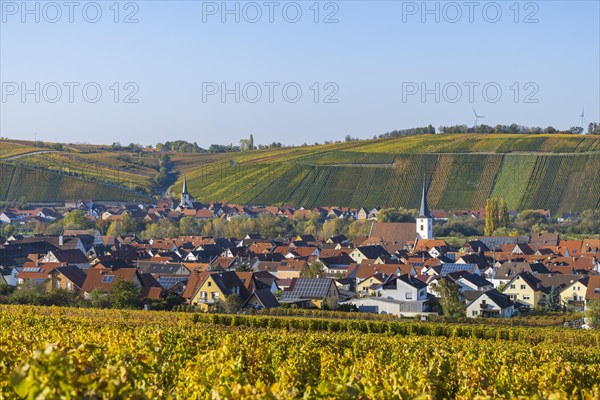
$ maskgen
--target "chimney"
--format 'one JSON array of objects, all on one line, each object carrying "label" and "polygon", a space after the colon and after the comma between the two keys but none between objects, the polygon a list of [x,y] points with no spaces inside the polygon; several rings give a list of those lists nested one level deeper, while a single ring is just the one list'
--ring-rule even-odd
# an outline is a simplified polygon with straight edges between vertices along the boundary
[{"label": "chimney", "polygon": [[63,238],[63,234],[61,233],[59,236],[59,246],[63,246],[64,242]]}]

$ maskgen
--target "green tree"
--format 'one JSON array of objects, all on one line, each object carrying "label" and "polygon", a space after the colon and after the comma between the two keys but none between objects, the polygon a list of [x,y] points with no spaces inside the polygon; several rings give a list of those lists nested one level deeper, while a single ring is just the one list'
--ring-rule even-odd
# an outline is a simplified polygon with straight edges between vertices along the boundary
[{"label": "green tree", "polygon": [[107,236],[110,236],[115,237],[123,235],[124,231],[122,227],[122,222],[117,220],[113,221],[112,221],[109,227],[107,232]]},{"label": "green tree", "polygon": [[57,221],[50,224],[46,227],[46,232],[44,232],[48,235],[53,235],[61,233],[63,229],[63,226],[62,221]]},{"label": "green tree", "polygon": [[561,308],[560,298],[558,290],[554,287],[552,287],[546,298],[544,309],[546,312],[550,312],[559,311]]},{"label": "green tree", "polygon": [[224,300],[218,300],[217,307],[219,311],[223,311],[229,313],[234,313],[241,308],[242,304],[239,296],[235,294],[231,294],[226,296]]},{"label": "green tree", "polygon": [[367,236],[373,223],[370,221],[358,221],[358,220],[350,223],[348,227],[347,237],[351,240],[358,239],[356,238]]},{"label": "green tree", "polygon": [[65,229],[84,229],[88,227],[90,223],[85,214],[82,210],[73,210],[65,215],[63,221],[63,225]]},{"label": "green tree", "polygon": [[127,309],[132,309],[139,308],[140,304],[140,288],[132,281],[128,281],[120,279],[117,279],[113,284],[109,293],[110,303],[112,308]]},{"label": "green tree", "polygon": [[418,214],[418,210],[409,210],[402,208],[397,209],[391,208],[386,209],[382,209],[377,215],[376,219],[380,222],[414,222]]},{"label": "green tree", "polygon": [[433,284],[432,289],[438,294],[443,315],[449,319],[457,319],[465,315],[465,311],[463,307],[463,301],[459,286],[457,284],[446,279],[442,279],[439,283]]},{"label": "green tree", "polygon": [[97,288],[90,291],[90,298],[89,302],[91,307],[96,308],[110,308],[111,304],[110,298],[108,294],[102,292]]},{"label": "green tree", "polygon": [[122,233],[123,234],[135,233],[139,232],[138,221],[134,218],[128,213],[125,213],[123,216],[121,225]]},{"label": "green tree", "polygon": [[252,270],[248,265],[244,264],[241,264],[237,266],[236,265],[235,272],[252,272]]},{"label": "green tree", "polygon": [[537,229],[537,231],[545,229],[547,222],[546,216],[537,210],[525,210],[520,213],[517,216],[515,223],[516,226],[526,232],[530,232],[535,225]]},{"label": "green tree", "polygon": [[485,220],[484,235],[489,236],[493,235],[493,233],[498,227],[498,201],[493,198],[489,198],[486,200],[485,213],[486,211]]},{"label": "green tree", "polygon": [[16,204],[17,208],[20,209],[25,209],[27,206],[27,202],[25,197],[23,196],[21,197],[20,197]]},{"label": "green tree", "polygon": [[587,303],[585,315],[586,321],[590,326],[596,329],[600,329],[600,300],[592,300]]},{"label": "green tree", "polygon": [[498,205],[498,222],[499,228],[508,228],[509,226],[509,218],[507,205],[505,200],[503,196],[499,198]]},{"label": "green tree", "polygon": [[319,261],[314,261],[316,262],[309,263],[301,272],[300,276],[307,278],[320,278],[325,277],[325,265]]},{"label": "green tree", "polygon": [[179,222],[179,226],[180,234],[187,236],[197,235],[201,233],[202,229],[198,222],[195,218],[190,216],[182,217]]},{"label": "green tree", "polygon": [[8,238],[9,237],[14,234],[15,230],[15,229],[12,225],[8,224],[2,229],[2,231],[4,236]]},{"label": "green tree", "polygon": [[44,285],[35,282],[31,280],[28,280],[18,286],[16,290],[14,290],[12,294],[8,296],[8,302],[14,304],[46,305],[46,289]]}]

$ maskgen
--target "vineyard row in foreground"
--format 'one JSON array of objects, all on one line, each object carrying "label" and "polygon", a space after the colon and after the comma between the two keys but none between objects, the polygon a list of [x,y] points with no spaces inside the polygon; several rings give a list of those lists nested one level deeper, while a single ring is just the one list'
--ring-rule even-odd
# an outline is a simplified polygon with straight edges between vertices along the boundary
[{"label": "vineyard row in foreground", "polygon": [[[403,399],[408,398],[510,398],[518,396],[591,399],[600,397],[600,356],[597,333],[550,329],[530,330],[549,339],[538,343],[516,340],[501,340],[470,337],[433,335],[434,324],[381,322],[375,324],[396,324],[407,327],[407,332],[363,333],[352,330],[333,332],[325,330],[304,331],[307,325],[323,322],[306,318],[287,318],[302,321],[297,329],[267,328],[286,318],[230,316],[207,317],[181,313],[3,306],[0,311],[0,398],[176,398],[189,399],[234,398],[238,399],[343,398]],[[266,327],[242,326],[231,321],[266,321]],[[501,328],[508,332],[526,332],[522,329]],[[414,327],[432,326],[429,333]],[[348,325],[362,321],[335,321]],[[443,329],[451,329],[452,325],[439,325]],[[475,328],[456,325],[462,329]]]}]

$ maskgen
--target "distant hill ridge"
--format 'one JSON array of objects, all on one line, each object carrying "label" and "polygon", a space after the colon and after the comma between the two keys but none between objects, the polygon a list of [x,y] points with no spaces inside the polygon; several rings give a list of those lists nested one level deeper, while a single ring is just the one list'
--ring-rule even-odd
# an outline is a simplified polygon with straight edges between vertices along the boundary
[{"label": "distant hill ridge", "polygon": [[[511,209],[549,208],[553,213],[590,209],[600,206],[600,136],[564,134],[426,134],[407,137],[343,142],[317,146],[287,147],[277,149],[230,153],[171,153],[171,173],[180,177],[169,190],[175,197],[180,193],[184,175],[187,175],[189,192],[200,201],[229,201],[248,204],[291,204],[308,207],[332,205],[358,207],[418,207],[419,192],[424,175],[433,177],[429,199],[430,209],[476,209],[483,206],[487,197],[504,195]],[[18,162],[24,165],[33,164],[51,167],[57,164],[76,171],[89,161],[98,171],[93,179],[111,181],[111,177],[119,175],[121,179],[113,183],[123,185],[123,176],[148,192],[152,190],[151,179],[155,161],[159,154],[151,151],[143,154],[130,153],[130,160],[123,156],[128,153],[96,149],[93,145],[65,145],[66,151],[35,155],[34,142],[20,142],[13,147],[1,142],[0,159],[18,154]],[[59,184],[42,190],[28,192],[37,201],[62,199],[65,189]],[[122,193],[103,191],[102,197],[127,197]],[[81,197],[93,198],[94,191],[88,188],[90,195]],[[9,176],[1,176],[2,182],[9,182]],[[73,198],[73,189],[68,189],[69,198]],[[2,190],[5,195],[15,189]]]}]

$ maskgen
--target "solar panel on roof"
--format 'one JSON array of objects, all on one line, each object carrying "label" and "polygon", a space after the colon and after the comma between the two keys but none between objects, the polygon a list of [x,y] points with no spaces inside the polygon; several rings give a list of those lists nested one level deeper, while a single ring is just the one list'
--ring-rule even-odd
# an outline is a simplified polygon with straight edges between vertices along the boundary
[{"label": "solar panel on roof", "polygon": [[178,283],[186,281],[188,279],[185,277],[159,277],[158,279],[157,277],[157,281],[164,289],[169,289]]},{"label": "solar panel on roof", "polygon": [[22,272],[41,272],[44,270],[38,267],[26,267],[22,269]]},{"label": "solar panel on roof", "polygon": [[470,272],[474,270],[475,264],[463,264],[447,263],[445,264],[444,264],[440,273],[441,276],[444,276],[450,273],[452,273],[460,271],[468,271]]}]

